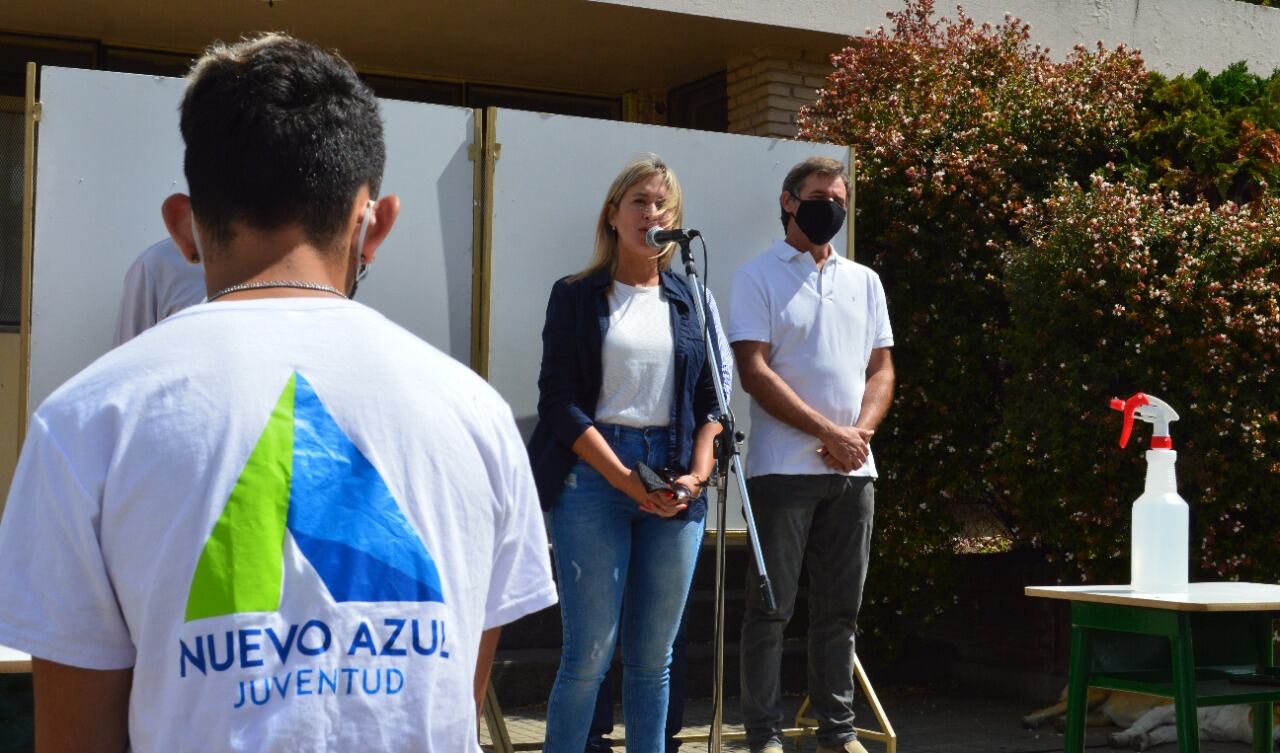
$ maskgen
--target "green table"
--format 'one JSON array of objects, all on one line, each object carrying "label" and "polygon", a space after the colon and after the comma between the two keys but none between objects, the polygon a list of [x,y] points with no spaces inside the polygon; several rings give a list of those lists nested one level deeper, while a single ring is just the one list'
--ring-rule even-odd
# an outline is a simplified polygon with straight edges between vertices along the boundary
[{"label": "green table", "polygon": [[1089,686],[1146,693],[1173,698],[1176,710],[1179,753],[1199,753],[1197,707],[1247,703],[1253,705],[1254,753],[1272,752],[1272,703],[1280,700],[1280,672],[1275,667],[1272,639],[1273,622],[1280,616],[1280,585],[1223,582],[1191,584],[1185,593],[1140,593],[1127,586],[1027,587],[1024,592],[1029,596],[1072,601],[1072,632],[1065,753],[1083,753],[1087,690]]}]

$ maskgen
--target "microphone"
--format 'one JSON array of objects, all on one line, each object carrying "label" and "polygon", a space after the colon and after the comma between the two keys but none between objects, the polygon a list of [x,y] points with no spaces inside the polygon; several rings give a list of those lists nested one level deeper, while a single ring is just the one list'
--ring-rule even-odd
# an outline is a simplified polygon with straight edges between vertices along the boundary
[{"label": "microphone", "polygon": [[701,235],[699,231],[695,230],[674,229],[664,230],[657,226],[653,226],[647,231],[645,236],[646,244],[656,250],[661,250],[668,244],[672,242],[686,242]]}]

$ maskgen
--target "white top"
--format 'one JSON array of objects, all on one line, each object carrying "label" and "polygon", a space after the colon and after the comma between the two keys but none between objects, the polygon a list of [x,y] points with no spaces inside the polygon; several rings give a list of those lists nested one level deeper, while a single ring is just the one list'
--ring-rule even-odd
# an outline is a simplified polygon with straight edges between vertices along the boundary
[{"label": "white top", "polygon": [[602,344],[602,385],[595,415],[595,422],[641,428],[670,425],[674,393],[674,335],[672,330],[670,307],[660,285],[640,287],[613,281],[608,294],[610,311],[608,328]]},{"label": "white top", "polygon": [[1151,593],[1138,591],[1129,585],[1041,586],[1026,587],[1025,592],[1027,596],[1076,601],[1150,607],[1180,611],[1210,612],[1227,611],[1280,611],[1280,585],[1239,582],[1204,582],[1188,584],[1186,591]]},{"label": "white top", "polygon": [[188,261],[171,238],[167,238],[152,245],[141,253],[126,272],[113,345],[117,346],[180,310],[203,301],[207,293],[202,266]]},{"label": "white top", "polygon": [[[871,350],[894,345],[884,291],[877,274],[865,266],[832,252],[820,273],[811,255],[776,240],[768,251],[742,266],[733,278],[728,331],[729,342],[755,341],[769,344],[767,363],[809,407],[840,425],[853,426],[860,413]],[[748,439],[747,476],[774,474],[833,474],[817,454],[819,440],[776,419],[752,400],[750,408],[751,434]],[[847,475],[877,477],[874,457],[869,453],[866,464]]]},{"label": "white top", "polygon": [[0,643],[55,662],[93,669],[134,668],[128,729],[133,750],[351,751],[355,750],[478,751],[472,679],[481,632],[555,603],[546,538],[529,462],[509,407],[479,376],[360,303],[320,297],[215,302],[193,306],[102,357],[47,398],[31,420],[0,532]]},{"label": "white top", "polygon": [[706,289],[707,308],[716,332],[716,346],[720,371],[720,378],[726,400],[731,399],[734,365],[734,356],[723,325],[721,319],[715,297],[710,290]]}]

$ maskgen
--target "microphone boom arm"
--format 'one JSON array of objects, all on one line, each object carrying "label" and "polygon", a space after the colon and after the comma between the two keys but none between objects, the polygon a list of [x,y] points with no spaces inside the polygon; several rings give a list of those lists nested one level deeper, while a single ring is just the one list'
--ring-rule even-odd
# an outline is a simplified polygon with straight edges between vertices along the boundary
[{"label": "microphone boom arm", "polygon": [[713,716],[709,733],[708,753],[720,753],[722,747],[725,626],[725,539],[728,477],[731,471],[736,477],[750,544],[759,575],[758,588],[766,613],[776,614],[776,603],[757,534],[740,453],[740,444],[744,438],[736,429],[721,377],[721,360],[717,343],[713,341],[708,323],[708,308],[705,287],[699,282],[690,244],[693,238],[702,236],[697,230],[680,230],[660,231],[652,227],[646,235],[646,240],[652,247],[662,233],[678,234],[663,240],[680,244],[687,281],[694,296],[709,362],[714,376],[713,381],[718,404],[719,416],[715,417],[723,427],[716,440],[717,462],[717,512]]}]

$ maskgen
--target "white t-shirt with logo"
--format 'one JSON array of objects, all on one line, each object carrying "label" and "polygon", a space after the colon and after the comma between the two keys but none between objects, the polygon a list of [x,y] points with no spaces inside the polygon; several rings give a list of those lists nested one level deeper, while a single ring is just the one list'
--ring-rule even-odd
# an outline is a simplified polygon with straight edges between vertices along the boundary
[{"label": "white t-shirt with logo", "polygon": [[[778,239],[769,250],[741,267],[734,275],[728,330],[729,342],[752,341],[768,343],[767,364],[808,406],[838,425],[851,426],[859,419],[867,371],[872,349],[892,347],[893,340],[884,289],[876,272],[832,251],[820,272],[811,254],[798,250]],[[821,475],[834,473],[816,453],[821,444],[815,438],[775,418],[754,400],[750,401],[751,433],[748,440],[747,475],[752,477],[769,474]],[[877,477],[874,455],[869,451],[865,464],[847,475]]]},{"label": "white t-shirt with logo", "polygon": [[478,751],[472,684],[480,633],[555,603],[545,533],[528,461],[509,408],[477,375],[365,306],[336,298],[277,298],[196,305],[107,354],[55,392],[33,415],[0,530],[0,642],[50,661],[92,669],[134,668],[128,728],[134,751]]}]

